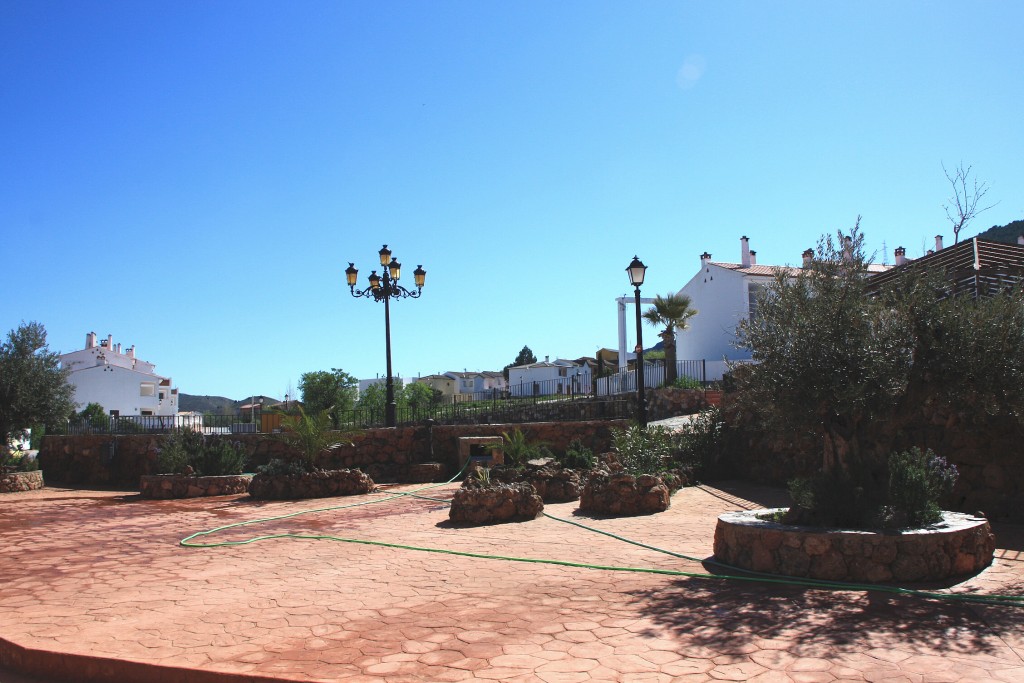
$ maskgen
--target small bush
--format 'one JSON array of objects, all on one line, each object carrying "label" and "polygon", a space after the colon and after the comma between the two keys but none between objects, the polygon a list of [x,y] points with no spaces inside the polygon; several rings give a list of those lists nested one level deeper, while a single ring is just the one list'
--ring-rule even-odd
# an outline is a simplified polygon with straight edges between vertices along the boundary
[{"label": "small bush", "polygon": [[570,442],[567,449],[563,455],[557,458],[558,463],[564,468],[578,470],[587,470],[592,469],[596,461],[596,459],[591,449],[584,446],[581,440],[577,438]]},{"label": "small bush", "polygon": [[270,476],[280,475],[293,476],[300,476],[309,472],[304,461],[297,459],[289,459],[273,458],[265,465],[258,467],[258,473]]},{"label": "small bush", "polygon": [[186,472],[189,466],[194,474],[206,476],[214,476],[238,474],[242,472],[246,457],[245,451],[241,444],[220,440],[207,442],[206,437],[200,432],[193,430],[182,430],[166,437],[158,453],[157,466],[158,474],[180,474]]},{"label": "small bush", "polygon": [[633,425],[625,430],[612,430],[613,447],[618,451],[618,460],[628,474],[655,474],[665,470],[673,450],[673,437],[665,428],[657,427],[644,428],[638,425]]},{"label": "small bush", "polygon": [[206,476],[216,476],[241,474],[246,460],[246,452],[241,443],[218,440],[205,446],[203,450],[192,459],[191,463],[194,470],[199,474]]},{"label": "small bush", "polygon": [[12,452],[4,451],[0,451],[0,474],[4,474],[10,472],[29,472],[39,470],[38,460],[24,452],[18,450]]},{"label": "small bush", "polygon": [[795,479],[789,483],[789,491],[795,505],[787,519],[790,523],[833,527],[869,529],[881,527],[880,512],[885,493],[883,486],[876,485],[868,472],[857,472],[853,477],[837,469],[827,473],[822,473],[808,479]]},{"label": "small bush", "polygon": [[673,458],[682,465],[707,472],[713,469],[721,457],[724,449],[725,425],[719,407],[710,407],[698,413],[674,435]]},{"label": "small bush", "polygon": [[920,527],[935,523],[943,518],[938,500],[952,491],[958,474],[956,468],[930,450],[924,452],[915,447],[908,451],[892,454],[889,459],[888,506],[893,516],[892,523],[896,526]]},{"label": "small bush", "polygon": [[700,381],[687,376],[682,376],[673,381],[669,386],[674,388],[685,389],[699,390],[703,388],[703,386]]},{"label": "small bush", "polygon": [[513,467],[520,467],[530,460],[554,457],[546,444],[542,442],[529,442],[526,436],[519,428],[510,433],[502,432],[504,442],[501,447],[503,451],[506,465]]}]

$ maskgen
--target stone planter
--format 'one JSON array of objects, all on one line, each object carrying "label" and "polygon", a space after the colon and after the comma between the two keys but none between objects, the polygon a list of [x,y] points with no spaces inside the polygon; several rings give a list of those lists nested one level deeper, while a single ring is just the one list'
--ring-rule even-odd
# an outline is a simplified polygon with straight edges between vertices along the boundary
[{"label": "stone planter", "polygon": [[659,476],[649,475],[634,476],[621,472],[609,474],[599,471],[592,473],[583,490],[580,499],[580,511],[600,515],[627,516],[649,514],[665,511],[670,507],[670,490]]},{"label": "stone planter", "polygon": [[353,470],[318,470],[300,475],[279,474],[275,475],[258,474],[253,477],[249,487],[249,495],[258,499],[296,499],[354,495],[369,493],[375,488],[375,483],[368,475],[357,469]]},{"label": "stone planter", "polygon": [[527,483],[533,486],[536,492],[540,496],[544,503],[557,503],[568,502],[579,499],[583,485],[580,473],[574,470],[548,466],[541,467],[528,467],[522,471],[511,468],[492,468],[490,474],[492,480],[501,483]]},{"label": "stone planter", "polygon": [[27,472],[10,472],[6,474],[0,475],[0,493],[22,492],[23,491],[36,490],[44,488],[43,472],[39,470]]},{"label": "stone planter", "polygon": [[899,531],[873,531],[830,529],[785,525],[758,518],[785,509],[728,512],[720,516],[715,530],[714,551],[716,559],[725,564],[753,571],[825,580],[874,583],[889,582],[941,581],[954,577],[972,575],[991,564],[996,540],[986,519],[960,513],[945,512],[941,523],[922,529]]},{"label": "stone planter", "polygon": [[454,494],[448,517],[454,524],[478,525],[535,519],[543,510],[543,501],[530,484],[518,483],[518,484],[463,487]]},{"label": "stone planter", "polygon": [[246,493],[253,475],[197,476],[165,474],[161,475],[145,475],[140,478],[140,496],[149,499],[173,499],[223,495],[229,495]]}]

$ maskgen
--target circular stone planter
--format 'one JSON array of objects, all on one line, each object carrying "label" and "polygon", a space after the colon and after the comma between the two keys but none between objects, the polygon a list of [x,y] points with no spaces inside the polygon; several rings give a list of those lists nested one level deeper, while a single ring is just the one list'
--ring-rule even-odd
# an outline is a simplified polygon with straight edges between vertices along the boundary
[{"label": "circular stone planter", "polygon": [[25,472],[10,472],[6,474],[0,475],[0,493],[5,493],[20,492],[40,489],[44,488],[43,472],[40,470]]},{"label": "circular stone planter", "polygon": [[942,521],[927,528],[901,531],[871,531],[792,526],[764,520],[758,517],[786,510],[782,508],[727,513],[719,516],[714,539],[714,554],[717,561],[736,567],[759,572],[824,580],[873,583],[888,582],[938,581],[974,574],[991,564],[996,540],[985,518],[952,512],[944,512]]},{"label": "circular stone planter", "polygon": [[149,499],[175,499],[247,493],[252,475],[195,476],[165,474],[161,475],[144,475],[140,477],[140,496]]},{"label": "circular stone planter", "polygon": [[299,475],[278,474],[274,475],[258,474],[253,477],[249,487],[249,495],[257,499],[298,499],[354,495],[372,492],[376,485],[371,477],[357,469],[352,470],[342,469],[340,470],[319,470]]}]

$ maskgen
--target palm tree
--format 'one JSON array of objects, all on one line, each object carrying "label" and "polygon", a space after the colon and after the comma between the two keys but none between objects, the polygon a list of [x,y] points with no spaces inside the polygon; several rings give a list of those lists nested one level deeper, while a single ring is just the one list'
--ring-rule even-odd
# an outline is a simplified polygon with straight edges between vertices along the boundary
[{"label": "palm tree", "polygon": [[664,331],[659,334],[664,342],[666,366],[666,384],[671,385],[677,379],[676,356],[676,330],[685,330],[689,319],[699,312],[691,307],[692,301],[688,295],[682,294],[670,294],[665,297],[657,294],[653,306],[643,313],[643,318],[656,327],[664,326]]}]

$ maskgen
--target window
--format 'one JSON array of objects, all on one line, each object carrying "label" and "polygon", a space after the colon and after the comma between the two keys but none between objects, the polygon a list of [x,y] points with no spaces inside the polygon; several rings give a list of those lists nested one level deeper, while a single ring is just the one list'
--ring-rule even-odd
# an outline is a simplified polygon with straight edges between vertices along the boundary
[{"label": "window", "polygon": [[762,282],[750,282],[748,285],[748,305],[749,319],[753,321],[757,319],[757,299],[761,292],[766,289],[767,284]]},{"label": "window", "polygon": [[156,396],[156,387],[155,383],[147,382],[141,382],[140,385],[140,396]]},{"label": "window", "polygon": [[164,400],[165,396],[165,392],[164,391],[160,391],[158,395],[159,400]]}]

